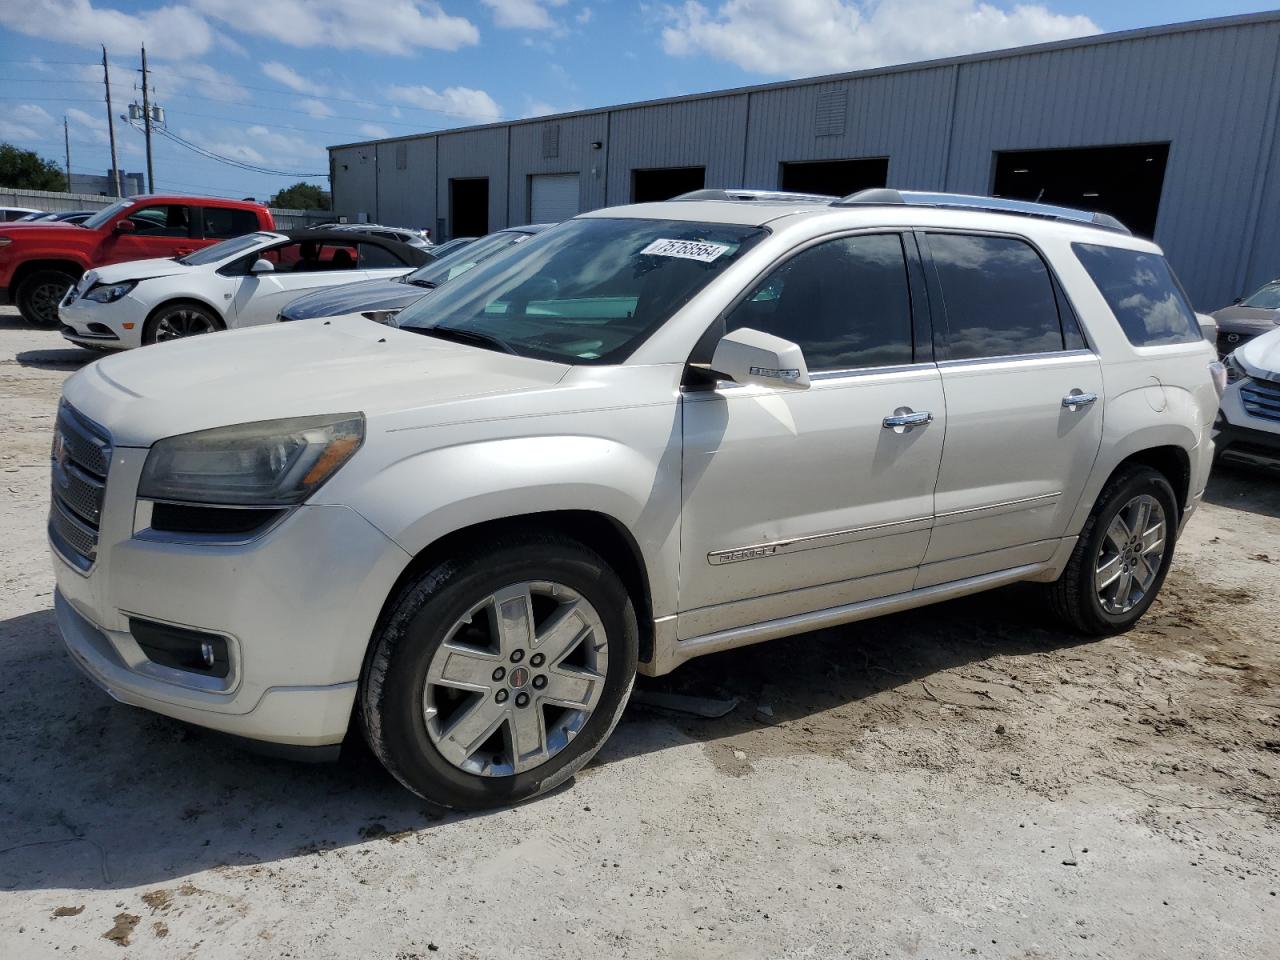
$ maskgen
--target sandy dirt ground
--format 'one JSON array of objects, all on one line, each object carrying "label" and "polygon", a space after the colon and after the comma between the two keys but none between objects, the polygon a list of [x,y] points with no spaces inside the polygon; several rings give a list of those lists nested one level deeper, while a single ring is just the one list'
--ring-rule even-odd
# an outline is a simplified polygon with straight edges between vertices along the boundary
[{"label": "sandy dirt ground", "polygon": [[565,789],[520,808],[479,816],[441,815],[406,793],[365,756],[316,767],[262,758],[170,721],[112,702],[71,666],[55,630],[44,532],[50,435],[61,380],[93,358],[47,331],[31,331],[3,310],[0,338],[0,956],[158,958],[632,958],[1275,958],[1280,916],[1280,481],[1259,474],[1221,472],[1187,530],[1162,597],[1136,631],[1086,644],[1045,622],[1034,591],[1016,588],[888,618],[704,658],[644,688],[741,699],[740,707],[714,721],[632,705],[602,754]]}]

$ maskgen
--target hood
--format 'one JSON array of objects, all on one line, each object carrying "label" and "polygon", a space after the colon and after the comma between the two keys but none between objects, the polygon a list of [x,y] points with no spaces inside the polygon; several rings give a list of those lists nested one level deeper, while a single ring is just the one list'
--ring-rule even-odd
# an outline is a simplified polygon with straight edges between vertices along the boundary
[{"label": "hood", "polygon": [[124,262],[98,267],[92,271],[96,282],[109,284],[132,280],[148,279],[185,273],[199,268],[182,264],[171,258],[157,258]]},{"label": "hood", "polygon": [[402,331],[354,316],[325,323],[277,324],[162,343],[103,358],[82,369],[65,382],[64,397],[84,415],[108,428],[116,445],[144,447],[164,437],[233,424],[317,414],[362,411],[373,422],[377,416],[493,395],[507,396],[554,386],[569,371],[569,366],[515,356]]},{"label": "hood", "polygon": [[0,234],[7,234],[13,231],[27,232],[33,230],[42,230],[46,229],[61,230],[71,227],[77,227],[79,225],[60,221],[41,220],[43,221],[13,221],[0,223]]},{"label": "hood", "polygon": [[1252,340],[1234,351],[1232,355],[1250,376],[1260,379],[1275,380],[1280,381],[1280,329],[1273,330]]},{"label": "hood", "polygon": [[281,312],[284,320],[300,320],[321,317],[334,317],[366,311],[399,310],[431,292],[429,288],[401,282],[394,279],[378,279],[352,283],[320,290],[302,296],[290,302]]},{"label": "hood", "polygon": [[1215,311],[1212,315],[1223,332],[1245,332],[1255,334],[1265,332],[1280,322],[1280,310],[1234,305]]}]

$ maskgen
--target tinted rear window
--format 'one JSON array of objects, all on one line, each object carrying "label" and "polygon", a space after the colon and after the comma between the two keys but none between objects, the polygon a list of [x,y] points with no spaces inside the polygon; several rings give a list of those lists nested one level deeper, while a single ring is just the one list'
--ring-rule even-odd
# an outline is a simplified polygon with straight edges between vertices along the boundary
[{"label": "tinted rear window", "polygon": [[1100,245],[1074,243],[1073,249],[1113,312],[1129,341],[1136,346],[1147,346],[1194,342],[1203,338],[1195,315],[1182,293],[1165,259],[1155,254]]},{"label": "tinted rear window", "polygon": [[205,207],[204,212],[204,237],[211,239],[221,239],[230,238],[257,231],[260,227],[257,215],[252,211],[242,209]]}]

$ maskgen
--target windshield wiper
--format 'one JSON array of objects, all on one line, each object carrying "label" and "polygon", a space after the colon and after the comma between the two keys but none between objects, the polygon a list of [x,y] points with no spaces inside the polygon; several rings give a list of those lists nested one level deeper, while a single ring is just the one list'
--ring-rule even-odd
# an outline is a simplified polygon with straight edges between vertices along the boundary
[{"label": "windshield wiper", "polygon": [[401,327],[416,333],[503,352],[513,355],[517,355],[516,351],[506,342],[497,337],[475,331],[450,327],[434,326],[436,327]]},{"label": "windshield wiper", "polygon": [[401,277],[401,282],[418,286],[428,289],[432,289],[436,287],[437,283],[424,279],[411,279],[407,276],[402,278]]}]

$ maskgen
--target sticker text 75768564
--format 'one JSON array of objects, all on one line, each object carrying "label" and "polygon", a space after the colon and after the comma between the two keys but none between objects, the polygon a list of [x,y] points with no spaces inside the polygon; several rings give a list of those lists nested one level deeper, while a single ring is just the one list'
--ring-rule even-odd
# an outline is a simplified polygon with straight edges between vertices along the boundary
[{"label": "sticker text 75768564", "polygon": [[643,255],[653,255],[695,260],[710,263],[729,250],[728,246],[720,244],[698,241],[671,239],[656,239],[639,252]]}]

